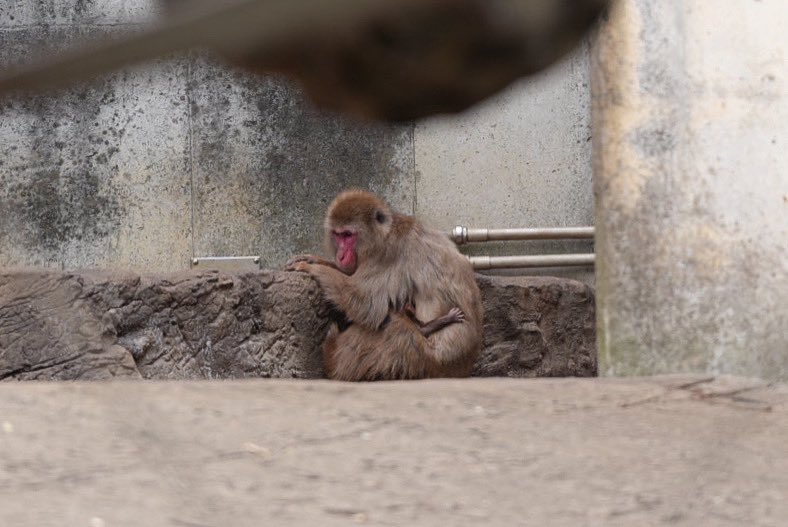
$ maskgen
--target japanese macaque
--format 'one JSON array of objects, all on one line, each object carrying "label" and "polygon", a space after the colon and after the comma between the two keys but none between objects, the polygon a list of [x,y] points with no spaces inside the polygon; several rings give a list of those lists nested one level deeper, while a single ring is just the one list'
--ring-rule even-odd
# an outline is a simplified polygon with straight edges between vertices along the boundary
[{"label": "japanese macaque", "polygon": [[482,344],[482,311],[481,296],[470,264],[444,233],[424,226],[412,217],[395,213],[379,198],[365,191],[351,190],[340,194],[329,207],[325,221],[326,243],[335,255],[335,263],[310,255],[295,258],[288,263],[288,269],[307,272],[317,280],[328,300],[344,313],[351,324],[342,332],[336,324],[330,329],[323,346],[324,361],[328,377],[336,380],[361,381],[469,376]]}]

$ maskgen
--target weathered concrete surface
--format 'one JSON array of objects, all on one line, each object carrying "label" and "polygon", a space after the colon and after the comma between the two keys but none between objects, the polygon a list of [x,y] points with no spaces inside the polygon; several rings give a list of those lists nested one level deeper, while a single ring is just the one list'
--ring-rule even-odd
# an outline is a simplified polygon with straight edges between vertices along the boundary
[{"label": "weathered concrete surface", "polygon": [[5,0],[0,7],[0,28],[15,30],[21,27],[38,26],[71,26],[75,25],[96,26],[116,26],[120,24],[136,24],[153,21],[158,14],[162,13],[160,2],[156,0]]},{"label": "weathered concrete surface", "polygon": [[724,8],[713,2],[677,0],[621,0],[603,29],[594,60],[595,162],[600,348],[604,374],[623,375],[681,371],[733,373],[772,379],[788,379],[788,164],[785,141],[788,136],[788,74],[785,66],[788,38],[783,22],[788,16],[788,3],[777,1],[729,1]]},{"label": "weathered concrete surface", "polygon": [[[0,104],[0,265],[81,266],[107,266],[121,262],[126,266],[167,270],[187,267],[191,254],[190,181],[187,133],[189,117],[185,86],[177,79],[187,74],[186,63],[162,63],[130,76],[119,74],[87,88],[72,91],[60,98],[39,98]],[[0,43],[18,38],[18,33],[8,34],[0,30]]]},{"label": "weathered concrete surface", "polygon": [[414,190],[412,145],[412,126],[394,127],[356,123],[320,114],[302,101],[298,92],[280,80],[252,77],[197,61],[192,67],[192,124],[191,137],[194,186],[194,252],[197,256],[260,255],[264,266],[280,266],[294,254],[313,252],[322,245],[324,211],[336,194],[349,187],[361,187],[382,195],[393,207],[406,213],[412,213]]},{"label": "weathered concrete surface", "polygon": [[783,526],[788,515],[788,387],[734,378],[669,377],[625,380],[469,380],[349,385],[324,381],[256,381],[178,383],[29,383],[0,385],[0,525],[42,527],[115,525],[184,526],[334,526],[347,525],[470,526],[487,525],[614,526],[655,525],[738,527],[744,525]]},{"label": "weathered concrete surface", "polygon": [[[365,126],[313,111],[297,91],[281,80],[245,76],[197,54],[173,58],[120,72],[58,95],[17,100],[0,104],[0,266],[23,265],[76,268],[91,267],[167,271],[187,269],[192,256],[260,254],[267,265],[280,266],[293,253],[313,251],[320,243],[322,213],[331,197],[348,186],[361,185],[380,193],[404,212],[412,212],[414,187],[411,125],[397,128]],[[99,0],[87,2],[39,0],[4,2],[0,9],[0,64],[7,65],[28,59],[36,50],[58,48],[90,36],[131,30],[157,12],[158,3],[150,0]]]},{"label": "weathered concrete surface", "polygon": [[[414,212],[444,228],[467,222],[476,226],[590,224],[592,215],[589,127],[588,53],[586,47],[552,71],[515,88],[467,116],[425,123],[414,133],[412,125],[393,128],[362,125],[315,112],[290,85],[275,79],[252,78],[197,55],[178,57],[120,72],[57,96],[15,101],[0,107],[0,266],[31,265],[72,268],[94,267],[162,272],[187,269],[192,256],[260,254],[265,265],[278,267],[293,253],[313,252],[320,244],[322,214],[328,201],[345,186],[360,186],[380,193],[402,212]],[[11,0],[0,3],[0,65],[25,61],[36,48],[58,48],[91,35],[130,30],[153,18],[161,9],[154,0]],[[476,250],[493,253],[588,250],[589,244],[490,245]],[[592,283],[592,272],[550,272]]]},{"label": "weathered concrete surface", "polygon": [[[416,213],[426,221],[447,231],[459,224],[474,227],[549,227],[594,225],[594,210],[592,184],[589,49],[588,44],[543,74],[519,83],[499,96],[460,116],[439,118],[417,123],[415,134],[415,160],[418,177]],[[492,243],[469,246],[467,253],[499,255],[592,252],[592,242],[563,242]],[[593,285],[593,268],[549,269],[549,275],[574,278]]]},{"label": "weathered concrete surface", "polygon": [[[206,272],[163,276],[92,272],[70,273],[36,271],[0,272],[0,380],[57,380],[127,378],[176,379],[282,377],[323,378],[321,347],[330,319],[330,309],[314,280],[304,274],[268,271],[235,275]],[[594,376],[597,370],[593,290],[581,283],[567,280],[534,278],[525,286],[513,285],[480,277],[486,319],[483,354],[473,373],[480,376]]]}]

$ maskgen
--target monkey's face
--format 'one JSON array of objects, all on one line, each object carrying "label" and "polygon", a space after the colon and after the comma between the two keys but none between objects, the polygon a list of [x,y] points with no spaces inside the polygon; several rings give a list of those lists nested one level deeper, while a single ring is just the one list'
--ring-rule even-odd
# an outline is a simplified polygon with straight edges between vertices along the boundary
[{"label": "monkey's face", "polygon": [[344,192],[337,197],[329,208],[325,223],[327,239],[331,248],[335,253],[335,263],[345,274],[353,274],[364,261],[382,253],[385,249],[387,236],[391,228],[392,214],[389,208],[381,199],[366,191],[352,190]]}]

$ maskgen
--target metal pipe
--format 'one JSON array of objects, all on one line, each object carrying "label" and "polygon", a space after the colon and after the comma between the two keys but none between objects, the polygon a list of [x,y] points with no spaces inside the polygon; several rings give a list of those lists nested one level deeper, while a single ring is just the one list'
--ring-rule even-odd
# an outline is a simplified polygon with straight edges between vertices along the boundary
[{"label": "metal pipe", "polygon": [[595,264],[595,254],[565,254],[563,255],[540,255],[498,256],[472,256],[468,257],[475,270],[507,269],[526,268],[553,267],[592,266]]},{"label": "metal pipe", "polygon": [[456,226],[449,237],[458,245],[475,242],[526,240],[547,240],[570,239],[593,239],[595,235],[595,227],[546,228],[504,228],[498,229],[470,228],[462,226]]}]

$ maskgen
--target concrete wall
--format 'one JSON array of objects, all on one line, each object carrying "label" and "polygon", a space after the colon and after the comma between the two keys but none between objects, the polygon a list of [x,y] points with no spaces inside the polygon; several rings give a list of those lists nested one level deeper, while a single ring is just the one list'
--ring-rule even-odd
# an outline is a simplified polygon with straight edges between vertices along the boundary
[{"label": "concrete wall", "polygon": [[[520,82],[499,95],[460,116],[434,118],[417,124],[415,134],[415,158],[417,174],[416,210],[420,217],[448,231],[456,225],[487,228],[518,227],[557,227],[593,225],[594,213],[592,183],[589,49],[586,42],[579,50],[542,74]],[[491,243],[468,246],[467,253],[495,255],[593,252],[593,244],[589,242],[531,242]],[[534,270],[528,274],[546,274],[571,277],[593,284],[593,268]]]},{"label": "concrete wall", "polygon": [[[544,75],[514,87],[464,116],[431,120],[414,127],[365,126],[316,112],[284,81],[248,77],[194,54],[123,71],[59,95],[0,103],[0,265],[37,265],[61,267],[125,267],[162,270],[186,269],[191,256],[261,254],[265,265],[279,266],[290,254],[320,249],[321,217],[328,201],[342,188],[361,185],[383,194],[400,210],[416,213],[437,226],[448,229],[459,223],[483,227],[587,225],[593,222],[591,171],[588,52],[585,48]],[[153,0],[17,0],[0,4],[0,64],[27,58],[30,50],[105,32],[127,30],[159,13]],[[497,254],[589,251],[589,243],[480,245],[469,252]],[[571,275],[592,283],[593,272],[552,270],[551,274]]]},{"label": "concrete wall", "polygon": [[[382,194],[403,211],[412,212],[414,192],[412,127],[363,126],[314,111],[289,84],[275,79],[252,78],[193,55],[133,68],[58,95],[0,102],[0,265],[35,265],[61,267],[126,267],[162,270],[188,269],[191,256],[261,254],[265,265],[278,266],[291,254],[320,248],[322,214],[329,199],[346,186],[364,186]],[[7,64],[27,57],[31,50],[94,35],[130,29],[158,12],[152,0],[102,0],[78,2],[64,0],[21,0],[0,4],[0,63]]]},{"label": "concrete wall", "polygon": [[615,376],[680,371],[729,372],[775,379],[788,379],[788,159],[785,154],[788,135],[788,35],[783,24],[788,18],[788,4],[782,0],[709,2],[704,0],[621,0],[602,33],[594,62],[595,189],[597,201],[598,301],[601,371]]}]

